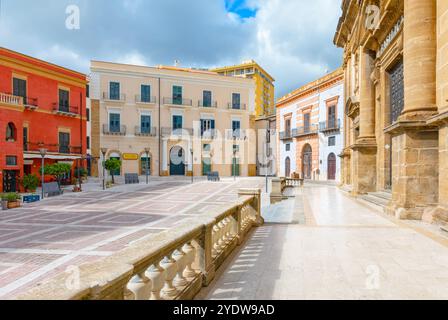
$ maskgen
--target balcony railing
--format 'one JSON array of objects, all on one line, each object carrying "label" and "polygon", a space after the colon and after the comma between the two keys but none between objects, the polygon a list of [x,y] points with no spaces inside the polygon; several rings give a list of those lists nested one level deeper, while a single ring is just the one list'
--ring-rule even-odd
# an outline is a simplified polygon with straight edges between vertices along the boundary
[{"label": "balcony railing", "polygon": [[70,116],[77,116],[79,113],[79,108],[76,106],[60,105],[62,104],[57,103],[53,103],[53,112],[58,114]]},{"label": "balcony railing", "polygon": [[26,142],[28,143],[24,143],[23,148],[25,152],[39,153],[41,148],[42,149],[46,149],[47,153],[73,154],[82,154],[82,150],[81,146],[59,145],[61,144],[45,144],[42,142]]},{"label": "balcony railing", "polygon": [[280,132],[279,136],[280,140],[289,140],[293,138],[295,133],[296,133],[297,129],[290,129],[282,132]]},{"label": "balcony railing", "polygon": [[299,137],[309,135],[317,134],[318,132],[318,125],[309,125],[311,126],[306,126],[300,127],[294,130],[293,131],[293,136],[295,137]]},{"label": "balcony railing", "polygon": [[151,137],[157,136],[157,128],[155,127],[150,127],[152,128],[146,127],[135,126],[135,135],[138,136],[153,136]]},{"label": "balcony railing", "polygon": [[118,135],[125,136],[126,134],[126,126],[122,125],[116,126],[111,126],[107,124],[104,124],[103,127],[103,134],[108,135]]},{"label": "balcony railing", "polygon": [[204,140],[213,140],[217,138],[218,136],[218,131],[215,129],[208,129],[210,130],[206,130],[201,133],[201,138]]},{"label": "balcony railing", "polygon": [[228,103],[228,109],[235,110],[246,110],[247,108],[246,104],[242,103],[244,104],[239,103],[241,104],[233,103]]},{"label": "balcony railing", "polygon": [[3,103],[11,105],[22,105],[23,103],[23,98],[18,96],[15,96],[10,94],[4,93],[0,93],[0,103]]},{"label": "balcony railing", "polygon": [[25,97],[23,99],[23,103],[25,107],[25,108],[33,110],[38,108],[38,100],[37,98]]},{"label": "balcony railing", "polygon": [[163,99],[163,104],[167,105],[171,105],[188,106],[192,106],[192,100],[190,99],[177,99],[170,97],[166,97],[164,98]]},{"label": "balcony railing", "polygon": [[319,127],[319,131],[323,133],[325,133],[331,131],[336,131],[340,130],[340,127],[341,123],[340,119],[335,119],[328,121],[324,122],[320,122]]},{"label": "balcony railing", "polygon": [[200,100],[199,102],[198,100],[198,107],[207,108],[217,108],[217,101],[211,101],[213,102],[207,101],[203,102],[205,101]]},{"label": "balcony railing", "polygon": [[136,103],[147,104],[155,104],[156,102],[156,97],[154,96],[147,97],[143,97],[140,95],[136,95],[135,97],[135,101]]},{"label": "balcony railing", "polygon": [[124,102],[126,101],[126,95],[124,94],[114,94],[107,92],[103,92],[103,96],[102,94],[103,100],[111,101]]},{"label": "balcony railing", "polygon": [[145,240],[132,243],[125,249],[104,259],[82,265],[79,269],[78,286],[66,286],[71,274],[62,272],[18,297],[21,300],[160,300],[192,300],[202,288],[208,286],[213,279],[216,272],[238,245],[242,244],[252,228],[260,226],[264,223],[261,213],[261,189],[239,189],[238,200],[214,211],[189,219],[176,225],[175,232],[168,230],[150,236]]},{"label": "balcony railing", "polygon": [[243,140],[247,139],[247,134],[246,130],[238,129],[240,130],[231,130],[227,131],[227,140],[235,140],[233,139],[239,140]]},{"label": "balcony railing", "polygon": [[174,129],[170,127],[165,127],[163,128],[162,129],[162,135],[165,136],[192,136],[193,134],[193,129],[191,128],[184,128]]}]

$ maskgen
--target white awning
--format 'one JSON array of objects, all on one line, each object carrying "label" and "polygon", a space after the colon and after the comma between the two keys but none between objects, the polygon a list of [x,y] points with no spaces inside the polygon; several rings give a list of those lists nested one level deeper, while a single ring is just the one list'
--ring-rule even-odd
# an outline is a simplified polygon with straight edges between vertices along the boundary
[{"label": "white awning", "polygon": [[[45,154],[45,159],[60,160],[72,160],[81,159],[81,156],[73,155],[59,155],[47,154],[46,156]],[[40,154],[36,154],[24,153],[24,159],[40,159],[42,158]]]}]

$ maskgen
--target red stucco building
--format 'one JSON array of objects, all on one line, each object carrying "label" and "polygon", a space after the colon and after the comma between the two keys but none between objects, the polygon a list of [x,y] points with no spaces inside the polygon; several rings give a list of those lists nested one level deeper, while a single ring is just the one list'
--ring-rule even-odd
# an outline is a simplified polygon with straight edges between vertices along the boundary
[{"label": "red stucco building", "polygon": [[[41,157],[39,149],[46,149],[45,164],[57,162],[63,162],[72,165],[73,169],[79,165],[85,166],[81,157],[86,154],[86,88],[87,84],[86,75],[31,57],[0,47],[0,192],[20,191],[20,180],[24,174],[35,174],[40,177]],[[66,181],[71,181],[69,175]]]}]

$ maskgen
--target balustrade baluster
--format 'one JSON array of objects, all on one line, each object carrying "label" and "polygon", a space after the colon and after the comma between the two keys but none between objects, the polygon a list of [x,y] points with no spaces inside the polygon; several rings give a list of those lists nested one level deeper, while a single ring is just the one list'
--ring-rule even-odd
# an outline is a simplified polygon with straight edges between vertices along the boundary
[{"label": "balustrade baluster", "polygon": [[150,280],[152,285],[151,292],[151,296],[150,300],[161,300],[161,291],[164,286],[165,282],[165,277],[166,271],[162,268],[160,266],[160,262],[157,262],[149,268],[145,274]]},{"label": "balustrade baluster", "polygon": [[175,287],[179,287],[186,286],[188,283],[184,276],[184,271],[186,267],[187,259],[186,253],[180,248],[175,251],[173,255],[173,259],[177,262],[177,274],[173,282],[173,283]]},{"label": "balustrade baluster", "polygon": [[151,296],[151,281],[143,272],[142,274],[138,274],[131,278],[131,279],[127,285],[128,292],[129,290],[131,294],[131,296],[129,296],[127,300],[149,300]]},{"label": "balustrade baluster", "polygon": [[175,297],[177,293],[177,289],[173,286],[173,281],[177,273],[177,262],[172,258],[170,253],[170,255],[165,257],[160,263],[161,267],[165,270],[165,285],[162,289],[161,291],[162,293],[162,297],[165,297],[169,299]]},{"label": "balustrade baluster", "polygon": [[196,255],[196,249],[190,244],[192,243],[188,243],[184,245],[183,250],[186,254],[186,267],[184,271],[184,276],[187,278],[193,278],[196,276],[196,272],[192,267],[192,265],[195,259]]}]

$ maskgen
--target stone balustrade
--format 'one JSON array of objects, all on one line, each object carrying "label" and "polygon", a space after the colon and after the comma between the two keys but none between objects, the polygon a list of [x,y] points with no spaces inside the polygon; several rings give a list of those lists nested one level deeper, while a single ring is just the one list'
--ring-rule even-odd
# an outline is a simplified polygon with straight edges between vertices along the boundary
[{"label": "stone balustrade", "polygon": [[302,187],[304,183],[304,180],[299,178],[289,178],[282,177],[278,178],[275,178],[271,180],[272,185],[271,192],[270,196],[271,204],[274,204],[281,201],[286,199],[287,197],[284,196],[284,192],[286,188],[295,187]]},{"label": "stone balustrade", "polygon": [[261,189],[240,189],[238,202],[223,206],[218,212],[205,214],[189,219],[172,229],[156,234],[132,244],[127,248],[113,255],[96,262],[85,264],[62,273],[25,293],[17,298],[24,300],[163,300],[191,299],[214,279],[215,272],[235,248],[241,244],[252,227],[261,225],[265,222],[261,216]]},{"label": "stone balustrade", "polygon": [[0,103],[3,103],[13,105],[22,105],[23,103],[23,98],[21,97],[8,94],[4,93],[0,93]]},{"label": "stone balustrade", "polygon": [[304,180],[299,178],[286,178],[285,181],[285,188],[288,187],[302,187],[304,184]]}]

